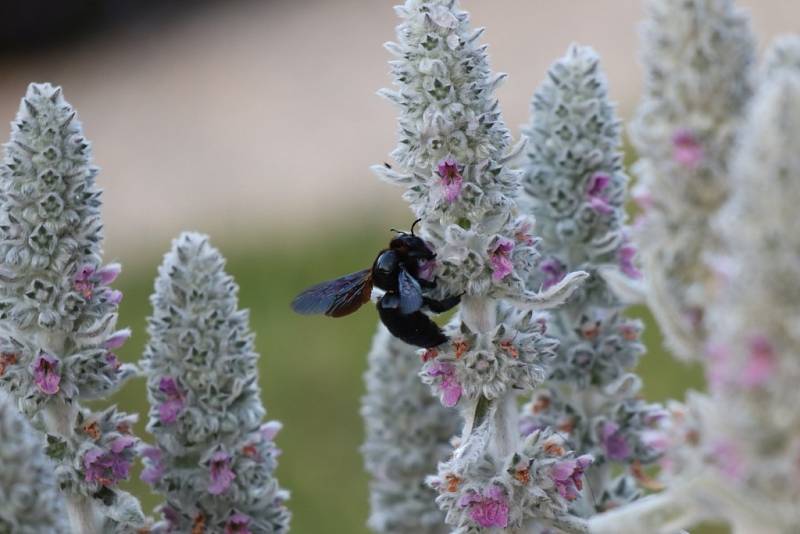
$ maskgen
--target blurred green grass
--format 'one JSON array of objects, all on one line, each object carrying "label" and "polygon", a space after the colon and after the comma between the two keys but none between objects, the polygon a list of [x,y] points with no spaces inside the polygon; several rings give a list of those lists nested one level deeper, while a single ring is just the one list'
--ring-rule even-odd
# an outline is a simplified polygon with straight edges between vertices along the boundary
[{"label": "blurred green grass", "polygon": [[[322,317],[301,317],[290,312],[289,303],[295,294],[310,284],[370,266],[376,252],[387,244],[390,224],[377,219],[354,227],[279,242],[211,240],[228,259],[227,270],[240,284],[240,305],[251,310],[251,327],[257,333],[256,346],[261,355],[260,387],[269,418],[281,420],[285,425],[276,442],[284,451],[277,474],[282,485],[291,491],[292,531],[296,533],[365,533],[368,510],[367,477],[363,471],[359,447],[364,436],[359,410],[365,359],[378,318],[370,306],[349,317],[333,320]],[[675,362],[662,350],[660,334],[644,308],[636,307],[631,313],[646,320],[645,342],[650,349],[639,368],[645,384],[644,395],[651,400],[681,399],[686,389],[703,389],[701,369]],[[146,341],[145,320],[150,311],[148,299],[160,258],[154,254],[147,267],[125,271],[116,285],[124,292],[119,325],[131,326],[135,334],[119,355],[126,361],[137,361]],[[148,407],[143,379],[130,382],[113,400],[124,410],[141,414],[136,434],[147,441],[153,440],[144,430]],[[147,512],[160,502],[135,475],[127,487],[140,498]],[[701,530],[707,534],[725,530]]]}]

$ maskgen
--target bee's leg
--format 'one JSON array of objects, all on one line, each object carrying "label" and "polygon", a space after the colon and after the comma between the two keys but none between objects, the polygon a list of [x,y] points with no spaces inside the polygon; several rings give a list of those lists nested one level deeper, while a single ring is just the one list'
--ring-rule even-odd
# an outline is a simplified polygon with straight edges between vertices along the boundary
[{"label": "bee's leg", "polygon": [[431,289],[436,287],[436,281],[434,280],[425,280],[420,278],[416,278],[421,287],[424,288]]},{"label": "bee's leg", "polygon": [[436,300],[428,297],[423,297],[423,305],[427,306],[433,313],[442,313],[451,309],[460,303],[461,295],[457,295],[440,300]]},{"label": "bee's leg", "polygon": [[384,307],[379,299],[377,306],[380,318],[392,335],[409,344],[425,348],[429,348],[437,346],[448,341],[448,337],[441,330],[430,318],[421,311],[417,311],[410,314],[402,314],[398,308]]}]

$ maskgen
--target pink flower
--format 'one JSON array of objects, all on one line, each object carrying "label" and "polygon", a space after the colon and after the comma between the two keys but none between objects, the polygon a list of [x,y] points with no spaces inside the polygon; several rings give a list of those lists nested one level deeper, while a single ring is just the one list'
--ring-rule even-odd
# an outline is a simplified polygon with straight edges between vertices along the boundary
[{"label": "pink flower", "polygon": [[208,492],[213,495],[220,495],[228,489],[235,478],[235,473],[230,469],[231,459],[229,454],[223,451],[217,451],[211,456],[210,465],[210,478],[211,482],[208,486]]},{"label": "pink flower", "polygon": [[149,460],[150,461],[140,475],[141,480],[150,485],[153,485],[160,481],[164,473],[165,468],[162,462],[162,454],[159,448],[147,446],[141,450],[141,456]]},{"label": "pink flower", "polygon": [[583,482],[581,478],[586,470],[593,462],[593,457],[590,455],[583,455],[573,460],[563,460],[556,463],[552,466],[549,476],[554,483],[559,494],[565,499],[571,501],[576,499],[583,486]]},{"label": "pink flower", "polygon": [[621,432],[619,427],[615,422],[607,421],[603,423],[601,431],[601,442],[606,455],[611,460],[622,461],[628,458],[631,453],[630,447]]},{"label": "pink flower", "polygon": [[[115,280],[121,271],[121,266],[117,263],[112,263],[97,270],[93,265],[87,264],[83,265],[76,273],[73,278],[73,286],[76,291],[82,294],[84,298],[91,299],[97,286],[107,286]],[[118,297],[121,299],[121,292]]]},{"label": "pink flower", "polygon": [[699,141],[694,133],[690,129],[681,128],[676,131],[672,137],[673,151],[673,157],[676,162],[687,168],[692,169],[696,168],[704,156],[704,151]]},{"label": "pink flower", "polygon": [[730,379],[729,374],[730,352],[726,346],[721,344],[709,344],[706,348],[706,355],[708,359],[708,363],[706,371],[706,379],[711,390],[716,391]]},{"label": "pink flower", "polygon": [[121,301],[123,297],[123,293],[121,291],[117,290],[111,290],[108,295],[108,302],[114,305],[118,305]]},{"label": "pink flower", "polygon": [[434,272],[436,265],[435,260],[418,260],[418,278],[428,281],[432,281],[434,277]]},{"label": "pink flower", "polygon": [[510,240],[503,237],[498,237],[493,242],[489,250],[490,259],[492,271],[492,277],[495,281],[499,281],[503,279],[513,272],[513,264],[511,260],[511,255],[514,249],[514,243]]},{"label": "pink flower", "polygon": [[641,439],[644,446],[659,454],[665,452],[668,448],[670,444],[668,436],[662,431],[654,429],[647,429],[642,432]]},{"label": "pink flower", "polygon": [[609,204],[604,192],[610,182],[611,178],[608,174],[601,172],[596,172],[590,179],[587,185],[586,195],[589,201],[590,207],[595,211],[602,214],[611,214],[615,209]]},{"label": "pink flower", "polygon": [[118,263],[113,263],[105,266],[96,271],[95,276],[98,284],[105,286],[109,285],[115,281],[121,271],[121,265]]},{"label": "pink flower", "polygon": [[455,376],[455,367],[452,363],[446,362],[433,362],[427,371],[427,374],[432,377],[441,377],[441,382],[439,385],[441,392],[440,399],[442,404],[447,407],[452,407],[456,405],[460,399],[463,391]]},{"label": "pink flower", "polygon": [[734,443],[727,441],[719,441],[712,448],[712,461],[724,475],[733,480],[739,480],[743,474],[744,467],[740,453]]},{"label": "pink flower", "polygon": [[84,476],[87,482],[96,482],[103,486],[108,487],[115,485],[119,481],[128,478],[133,456],[133,447],[135,443],[135,439],[129,436],[122,436],[112,441],[109,452],[99,448],[92,449],[84,454],[83,461],[85,471]]},{"label": "pink flower", "polygon": [[166,399],[159,407],[159,417],[162,423],[166,424],[170,424],[175,422],[179,413],[183,410],[184,404],[184,397],[175,380],[171,377],[166,376],[161,378],[159,385],[159,391],[165,395]]},{"label": "pink flower", "polygon": [[56,394],[59,390],[59,386],[61,378],[58,370],[60,363],[59,359],[46,353],[41,353],[35,360],[33,369],[34,375],[34,381],[41,392],[50,395]]},{"label": "pink flower", "polygon": [[440,176],[445,198],[447,202],[452,203],[457,199],[461,192],[463,183],[463,178],[460,173],[459,166],[455,160],[451,157],[447,157],[439,162],[436,173]]},{"label": "pink flower", "polygon": [[564,266],[560,261],[555,258],[548,258],[540,263],[539,270],[546,275],[543,281],[543,288],[546,289],[556,284],[562,280],[566,273]]},{"label": "pink flower", "polygon": [[773,347],[770,341],[763,335],[759,334],[750,338],[748,345],[749,350],[748,357],[741,376],[741,384],[747,388],[757,388],[765,385],[774,374],[777,369],[777,361]]},{"label": "pink flower", "polygon": [[241,513],[237,512],[230,517],[226,523],[225,526],[224,534],[251,534],[251,530],[248,527],[251,521],[249,517]]},{"label": "pink flower", "polygon": [[104,345],[106,349],[113,349],[120,348],[129,338],[131,334],[130,329],[124,329],[114,333],[105,341]]},{"label": "pink flower", "polygon": [[641,273],[634,264],[633,260],[636,254],[636,248],[630,244],[624,244],[619,250],[618,254],[619,258],[619,263],[621,271],[629,277],[633,279],[637,279],[641,277]]},{"label": "pink flower", "polygon": [[277,421],[270,421],[260,426],[260,431],[262,436],[265,441],[273,441],[276,436],[283,426],[281,422]]},{"label": "pink flower", "polygon": [[505,528],[508,526],[508,516],[509,510],[508,501],[505,489],[496,483],[489,486],[480,494],[473,490],[468,491],[458,500],[458,505],[463,508],[469,507],[469,515],[472,520],[481,527],[486,528],[490,528],[494,527]]},{"label": "pink flower", "polygon": [[646,211],[653,207],[654,203],[653,197],[643,184],[638,184],[631,190],[631,197],[639,209],[643,211]]}]

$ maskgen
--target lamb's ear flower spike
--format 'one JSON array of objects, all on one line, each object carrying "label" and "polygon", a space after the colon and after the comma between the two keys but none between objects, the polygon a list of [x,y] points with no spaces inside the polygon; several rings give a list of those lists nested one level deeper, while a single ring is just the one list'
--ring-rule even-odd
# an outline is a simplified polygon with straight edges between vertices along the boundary
[{"label": "lamb's ear flower spike", "polygon": [[718,245],[708,222],[729,194],[728,160],[750,95],[754,47],[747,18],[734,7],[733,0],[647,0],[648,15],[642,30],[643,61],[646,72],[644,94],[630,127],[631,140],[640,158],[634,167],[634,173],[640,180],[634,192],[644,212],[636,225],[637,231],[634,239],[640,247],[648,303],[664,334],[666,343],[676,356],[685,359],[702,357],[705,334],[704,310],[712,277],[704,256]]},{"label": "lamb's ear flower spike", "polygon": [[426,386],[420,382],[418,375],[421,365],[416,349],[395,338],[381,325],[376,333],[368,359],[368,369],[365,378],[367,392],[362,402],[362,412],[366,428],[366,440],[362,448],[367,470],[370,474],[371,512],[368,524],[373,531],[383,533],[415,532],[433,534],[448,532],[444,524],[444,515],[435,504],[436,493],[425,485],[425,479],[447,455],[451,451],[450,439],[459,429],[459,419],[455,411],[445,408]]},{"label": "lamb's ear flower spike", "polygon": [[10,398],[0,393],[0,466],[0,493],[3,497],[0,501],[0,532],[27,534],[51,533],[56,534],[67,534],[69,530],[62,496],[58,491],[53,473],[54,464],[44,453],[41,437],[18,412]]},{"label": "lamb's ear flower spike", "polygon": [[686,528],[705,518],[728,522],[736,533],[782,533],[795,531],[800,520],[800,417],[795,409],[800,403],[800,366],[797,359],[800,342],[798,317],[800,298],[800,265],[797,260],[800,243],[797,232],[786,231],[796,226],[800,189],[800,71],[792,61],[771,70],[756,94],[743,130],[740,147],[731,165],[732,196],[712,222],[715,230],[719,232],[722,250],[711,261],[717,272],[715,297],[709,306],[709,356],[706,364],[710,385],[710,394],[689,396],[686,407],[674,406],[672,442],[666,455],[667,491],[598,517],[593,525],[598,533],[662,532],[665,519],[674,528]]},{"label": "lamb's ear flower spike", "polygon": [[284,503],[288,497],[274,476],[279,451],[272,440],[281,426],[275,422],[262,423],[265,414],[258,385],[258,355],[254,351],[254,337],[249,328],[247,311],[238,309],[237,284],[224,270],[224,258],[209,243],[207,236],[194,233],[182,233],[173,243],[160,268],[151,300],[153,311],[148,323],[149,341],[141,364],[146,372],[150,405],[148,429],[156,437],[156,446],[143,449],[145,469],[141,477],[168,500],[161,508],[163,520],[160,526],[176,532],[189,532],[200,523],[215,532],[283,533],[288,531],[289,513]]},{"label": "lamb's ear flower spike", "polygon": [[[55,459],[58,484],[65,491],[72,532],[84,534],[143,526],[144,517],[135,498],[117,488],[117,481],[128,477],[124,464],[132,453],[131,447],[117,453],[110,449],[119,438],[130,440],[130,417],[113,410],[95,414],[81,408],[78,401],[108,397],[135,371],[130,365],[122,365],[110,351],[124,341],[127,331],[116,332],[118,293],[109,287],[120,270],[119,264],[102,265],[101,198],[95,180],[98,171],[92,164],[89,142],[85,139],[73,108],[65,101],[60,88],[45,84],[30,84],[19,109],[0,171],[0,331],[0,386],[15,397],[21,410],[31,418],[41,417],[49,445],[48,454]],[[100,465],[111,461],[117,468],[112,475],[99,477]]]},{"label": "lamb's ear flower spike", "polygon": [[591,48],[574,45],[551,68],[532,100],[532,121],[524,132],[530,137],[523,166],[525,198],[539,228],[541,253],[547,260],[531,273],[532,287],[547,286],[559,281],[567,271],[579,269],[594,274],[590,282],[581,287],[567,304],[552,312],[553,320],[547,333],[560,341],[556,357],[548,367],[548,380],[523,409],[520,426],[524,435],[544,428],[555,428],[576,453],[595,457],[594,465],[586,467],[590,498],[570,503],[576,514],[586,517],[608,508],[620,506],[642,494],[635,476],[641,473],[641,466],[657,460],[660,451],[651,446],[657,436],[661,407],[640,401],[639,380],[631,372],[644,349],[640,341],[641,322],[624,317],[624,306],[600,273],[615,270],[620,278],[636,278],[638,273],[632,270],[624,207],[628,179],[621,166],[619,122],[608,99],[606,80],[599,67],[599,58]]},{"label": "lamb's ear flower spike", "polygon": [[[568,522],[564,497],[558,491],[544,492],[540,484],[553,484],[543,471],[530,474],[521,464],[519,478],[515,477],[518,462],[533,462],[543,453],[536,447],[527,448],[519,441],[517,397],[544,380],[544,362],[553,355],[555,342],[545,335],[544,318],[533,310],[554,307],[568,298],[587,273],[569,273],[548,289],[536,292],[527,289],[528,278],[539,262],[532,219],[521,214],[516,204],[521,175],[507,164],[523,147],[511,148],[509,133],[503,121],[493,92],[504,76],[490,73],[485,48],[478,43],[482,30],[471,31],[467,14],[459,9],[455,0],[410,0],[395,9],[403,21],[397,28],[397,42],[386,47],[397,58],[391,62],[396,89],[381,92],[400,109],[397,149],[391,154],[398,165],[373,167],[379,177],[406,188],[405,195],[417,217],[422,218],[421,233],[437,252],[435,274],[438,291],[447,296],[462,295],[460,312],[446,328],[451,341],[421,353],[424,363],[420,374],[446,406],[456,405],[465,421],[454,457],[439,466],[439,474],[431,479],[448,524],[457,531],[499,527],[520,528],[534,515],[551,524]],[[564,449],[556,458],[570,456]],[[532,509],[529,501],[538,499]]]}]

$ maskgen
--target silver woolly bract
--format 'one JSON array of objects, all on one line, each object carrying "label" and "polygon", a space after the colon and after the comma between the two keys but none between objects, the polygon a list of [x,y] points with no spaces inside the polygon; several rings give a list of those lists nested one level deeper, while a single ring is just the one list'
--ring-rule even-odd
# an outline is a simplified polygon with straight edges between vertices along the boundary
[{"label": "silver woolly bract", "polygon": [[747,19],[734,5],[732,0],[650,0],[647,4],[647,18],[642,30],[643,61],[646,73],[644,94],[630,127],[631,140],[640,157],[633,170],[640,181],[633,195],[644,212],[636,227],[636,240],[639,245],[647,289],[648,303],[664,333],[666,343],[679,358],[688,359],[701,357],[704,336],[704,313],[711,275],[705,263],[705,255],[718,245],[713,232],[709,230],[709,220],[725,200],[730,189],[728,161],[751,93],[754,46]]},{"label": "silver woolly bract", "polygon": [[148,430],[156,437],[157,447],[144,447],[145,467],[142,478],[167,499],[160,509],[164,520],[156,527],[157,531],[184,532],[203,527],[205,532],[226,532],[279,533],[288,531],[289,513],[283,502],[289,497],[273,475],[279,451],[272,440],[281,426],[275,421],[261,424],[265,414],[258,385],[258,355],[254,351],[254,338],[249,329],[247,311],[237,309],[238,286],[224,270],[224,259],[203,234],[184,233],[174,241],[160,268],[152,297],[153,313],[148,322],[149,341],[142,361],[147,377],[148,396],[151,405]]},{"label": "silver woolly bract", "polygon": [[541,238],[538,246],[544,259],[530,277],[532,287],[548,287],[561,281],[567,272],[580,269],[593,275],[563,306],[551,312],[548,334],[558,340],[556,356],[547,367],[548,380],[523,409],[520,422],[523,435],[549,428],[559,431],[571,449],[596,458],[587,473],[590,489],[571,505],[575,512],[586,517],[608,508],[622,505],[640,495],[636,479],[648,485],[642,466],[658,459],[663,440],[657,427],[667,412],[640,399],[640,379],[631,373],[644,349],[640,340],[641,322],[624,317],[625,305],[613,290],[624,285],[637,292],[640,275],[634,263],[635,247],[629,242],[624,207],[628,179],[622,168],[620,148],[620,127],[607,93],[607,84],[594,50],[573,44],[565,56],[554,63],[532,99],[532,120],[524,132],[530,137],[523,165],[525,200],[536,220]]},{"label": "silver woolly bract", "polygon": [[[483,31],[470,29],[468,15],[452,0],[409,0],[395,9],[402,20],[397,29],[397,42],[385,45],[396,58],[391,63],[395,89],[380,92],[399,108],[398,146],[392,154],[397,166],[375,166],[374,171],[383,179],[406,188],[404,197],[421,221],[421,234],[437,254],[432,271],[439,296],[462,295],[459,312],[445,329],[449,342],[419,353],[425,362],[420,374],[446,406],[457,406],[465,422],[460,440],[451,460],[439,466],[439,480],[446,476],[444,471],[464,473],[466,488],[490,479],[489,470],[502,477],[510,458],[522,450],[518,432],[516,399],[519,394],[528,392],[545,378],[544,363],[555,352],[552,340],[544,335],[543,317],[531,311],[555,306],[566,300],[587,274],[572,273],[544,292],[531,291],[527,284],[531,272],[539,263],[533,220],[521,213],[515,200],[520,188],[520,172],[507,164],[524,145],[511,149],[509,132],[503,123],[494,90],[505,76],[491,74],[485,48],[477,42]],[[508,493],[503,506],[495,506],[497,489],[483,487],[470,494],[475,510],[494,510],[492,517],[463,510],[472,507],[459,500],[441,497],[437,500],[452,528],[475,530],[517,524],[528,516],[521,510],[529,505],[525,491]],[[562,510],[557,503],[544,502],[552,496],[543,492],[541,510]],[[530,491],[536,491],[537,479],[530,479]],[[480,481],[469,479],[481,471]]]},{"label": "silver woolly bract", "polygon": [[[45,84],[31,84],[20,106],[0,170],[0,356],[0,386],[16,398],[19,408],[30,417],[41,416],[48,441],[58,443],[57,454],[49,446],[48,454],[57,461],[57,476],[66,496],[74,532],[97,532],[98,528],[112,529],[142,526],[144,518],[134,497],[118,489],[117,482],[127,478],[130,452],[111,453],[103,447],[124,434],[125,443],[134,444],[129,425],[124,431],[102,425],[95,436],[81,430],[80,418],[104,417],[81,408],[77,401],[104,398],[116,391],[135,369],[121,363],[113,352],[129,338],[130,330],[115,330],[121,293],[109,287],[121,270],[119,264],[101,265],[102,232],[100,191],[95,184],[97,170],[92,164],[89,142],[84,138],[74,109],[65,101],[60,88]],[[113,473],[98,475],[106,463],[118,460]],[[101,527],[97,513],[105,518]]]},{"label": "silver woolly bract", "polygon": [[451,451],[450,439],[459,429],[459,418],[455,412],[444,408],[417,376],[421,366],[416,349],[393,337],[384,327],[380,326],[374,338],[368,361],[368,369],[365,378],[367,392],[362,401],[361,412],[365,422],[366,438],[362,450],[366,468],[370,475],[370,515],[368,524],[374,532],[391,533],[417,532],[432,534],[447,532],[444,523],[444,516],[434,502],[435,492],[425,485],[425,479],[447,455]]},{"label": "silver woolly bract", "polygon": [[6,533],[33,534],[47,533],[65,534],[69,532],[66,518],[64,501],[58,491],[53,473],[54,464],[45,456],[42,446],[41,437],[17,411],[12,401],[4,395],[0,395],[0,465],[0,532]]},{"label": "silver woolly bract", "polygon": [[796,531],[799,520],[800,421],[795,408],[800,401],[797,385],[800,375],[796,351],[800,336],[797,318],[800,299],[800,268],[797,261],[800,241],[790,229],[795,224],[800,193],[800,72],[793,61],[776,61],[785,42],[769,51],[759,88],[748,111],[736,154],[731,158],[731,196],[712,220],[712,230],[718,234],[720,246],[707,260],[712,277],[704,360],[709,394],[688,394],[685,405],[672,404],[664,474],[667,490],[591,520],[593,532],[619,534],[684,529],[708,520],[728,523],[734,533],[781,534]]}]

